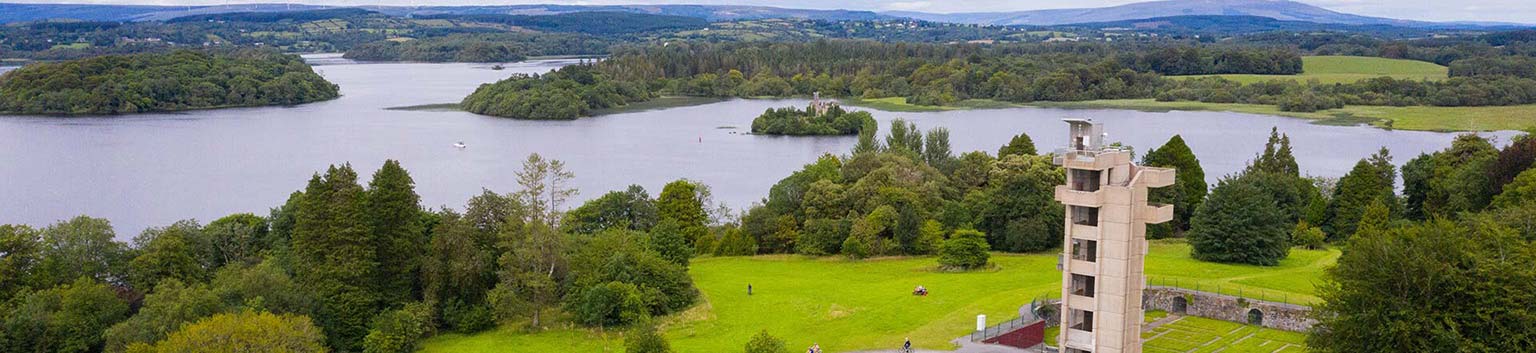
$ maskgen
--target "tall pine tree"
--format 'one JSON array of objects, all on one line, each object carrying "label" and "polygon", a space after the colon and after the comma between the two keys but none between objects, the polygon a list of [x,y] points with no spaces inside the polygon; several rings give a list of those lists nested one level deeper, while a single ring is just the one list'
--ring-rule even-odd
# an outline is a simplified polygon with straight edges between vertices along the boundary
[{"label": "tall pine tree", "polygon": [[1146,235],[1150,238],[1164,238],[1189,230],[1189,222],[1196,210],[1204,199],[1208,191],[1203,169],[1198,159],[1180,136],[1176,135],[1161,147],[1150,150],[1143,158],[1142,165],[1171,168],[1176,168],[1176,181],[1173,187],[1152,189],[1148,198],[1153,202],[1174,205],[1174,219],[1170,222],[1148,226]]},{"label": "tall pine tree", "polygon": [[1247,172],[1263,172],[1274,173],[1294,177],[1300,177],[1299,167],[1293,154],[1288,135],[1279,133],[1277,128],[1273,128],[1264,149],[1257,159],[1248,166]]},{"label": "tall pine tree", "polygon": [[366,219],[376,244],[375,255],[379,265],[377,273],[379,287],[385,304],[391,306],[402,304],[415,298],[420,286],[418,278],[423,254],[427,246],[421,218],[423,212],[419,204],[420,198],[414,190],[414,181],[405,169],[396,160],[387,160],[383,166],[374,174],[365,198]]},{"label": "tall pine tree", "polygon": [[1356,233],[1356,228],[1368,206],[1374,203],[1381,203],[1385,205],[1397,205],[1394,188],[1396,171],[1391,162],[1391,157],[1388,150],[1384,148],[1368,159],[1361,159],[1350,172],[1340,179],[1329,202],[1323,226],[1325,233],[1329,234],[1329,241],[1344,239]]},{"label": "tall pine tree", "polygon": [[377,261],[374,246],[375,242],[369,229],[363,205],[366,192],[357,182],[357,175],[350,165],[330,166],[324,177],[317,175],[312,177],[301,199],[293,232],[293,251],[297,277],[302,286],[315,293],[321,304],[316,316],[319,325],[324,328],[329,345],[337,351],[356,351],[367,330],[371,318],[379,310],[380,292],[376,280]]}]

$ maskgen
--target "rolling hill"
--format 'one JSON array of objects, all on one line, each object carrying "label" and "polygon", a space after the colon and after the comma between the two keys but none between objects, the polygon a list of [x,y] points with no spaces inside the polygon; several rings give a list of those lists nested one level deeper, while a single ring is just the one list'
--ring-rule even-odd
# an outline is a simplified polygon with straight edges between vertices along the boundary
[{"label": "rolling hill", "polygon": [[1031,11],[939,14],[913,12],[884,12],[887,15],[942,22],[996,25],[1056,25],[1080,23],[1109,22],[1159,17],[1205,15],[1266,17],[1286,21],[1301,21],[1319,23],[1365,25],[1432,26],[1436,23],[1363,16],[1338,12],[1294,1],[1284,0],[1165,0],[1136,3],[1102,8],[1056,9]]},{"label": "rolling hill", "polygon": [[1132,30],[1139,32],[1190,35],[1211,35],[1216,36],[1267,32],[1275,31],[1310,32],[1320,31],[1365,33],[1390,38],[1406,38],[1421,37],[1435,32],[1433,29],[1382,24],[1361,25],[1280,20],[1272,18],[1255,16],[1189,15],[1104,22],[1083,23],[1049,26],[1043,28],[1070,31],[1084,29],[1094,29],[1110,31],[1121,30]]}]

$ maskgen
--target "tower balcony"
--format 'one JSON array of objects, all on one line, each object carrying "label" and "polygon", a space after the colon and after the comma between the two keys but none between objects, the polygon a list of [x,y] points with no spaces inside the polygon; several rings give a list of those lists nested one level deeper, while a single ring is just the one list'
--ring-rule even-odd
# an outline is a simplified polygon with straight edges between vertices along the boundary
[{"label": "tower balcony", "polygon": [[1146,223],[1151,224],[1158,224],[1171,221],[1173,217],[1173,205],[1162,205],[1148,204],[1150,205],[1141,206],[1137,212],[1139,217]]},{"label": "tower balcony", "polygon": [[1107,170],[1116,166],[1131,163],[1130,152],[1117,149],[1080,150],[1072,148],[1063,148],[1053,151],[1053,163],[1069,169],[1098,170]]},{"label": "tower balcony", "polygon": [[1057,202],[1067,205],[1090,207],[1103,207],[1105,196],[1105,189],[1100,189],[1096,191],[1079,191],[1065,185],[1058,185],[1055,189],[1054,197]]},{"label": "tower balcony", "polygon": [[1149,188],[1158,188],[1170,186],[1174,184],[1176,174],[1174,169],[1167,168],[1139,167],[1135,182],[1143,185]]}]

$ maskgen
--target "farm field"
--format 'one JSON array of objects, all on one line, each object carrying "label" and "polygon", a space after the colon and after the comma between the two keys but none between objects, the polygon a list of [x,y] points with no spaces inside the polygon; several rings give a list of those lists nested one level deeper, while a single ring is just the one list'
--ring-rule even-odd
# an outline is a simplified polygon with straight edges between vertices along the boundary
[{"label": "farm field", "polygon": [[[1055,270],[1056,254],[1052,254],[994,254],[992,270],[966,273],[936,273],[934,258],[894,258],[850,261],[839,258],[814,258],[784,255],[695,259],[690,271],[698,288],[703,292],[703,302],[686,311],[660,320],[661,328],[675,350],[682,352],[711,352],[738,351],[751,335],[763,329],[785,340],[792,349],[818,343],[829,352],[895,348],[904,337],[911,337],[917,348],[953,350],[950,340],[970,332],[977,314],[987,314],[989,323],[998,323],[1016,317],[1018,308],[1036,297],[1059,295],[1060,273]],[[1188,259],[1188,245],[1178,240],[1152,242],[1147,271],[1152,280],[1172,282],[1224,292],[1264,293],[1297,301],[1313,300],[1312,284],[1339,255],[1337,250],[1295,250],[1280,266],[1268,267],[1211,264]],[[621,352],[623,342],[622,333],[558,325],[532,335],[515,324],[475,335],[443,335],[424,341],[423,352],[547,352],[554,351]],[[909,295],[915,285],[926,285],[933,293],[925,298]],[[745,294],[748,283],[754,286],[754,295]]]},{"label": "farm field", "polygon": [[1413,106],[1402,107],[1380,106],[1354,106],[1308,113],[1280,111],[1277,106],[1252,104],[1191,102],[1187,101],[1161,102],[1151,99],[1122,99],[1073,102],[1037,102],[1029,105],[1044,107],[1078,109],[1124,109],[1144,111],[1223,111],[1282,116],[1317,120],[1317,124],[1339,124],[1344,125],[1367,124],[1379,127],[1406,130],[1429,131],[1480,131],[1521,130],[1536,127],[1536,105],[1461,107]]},{"label": "farm field", "polygon": [[1303,73],[1298,75],[1207,75],[1169,76],[1176,79],[1185,78],[1220,77],[1246,84],[1278,79],[1290,79],[1305,83],[1314,80],[1324,84],[1350,83],[1363,79],[1385,76],[1401,79],[1418,80],[1440,80],[1448,78],[1448,67],[1421,61],[1372,57],[1340,56],[1303,56]]}]

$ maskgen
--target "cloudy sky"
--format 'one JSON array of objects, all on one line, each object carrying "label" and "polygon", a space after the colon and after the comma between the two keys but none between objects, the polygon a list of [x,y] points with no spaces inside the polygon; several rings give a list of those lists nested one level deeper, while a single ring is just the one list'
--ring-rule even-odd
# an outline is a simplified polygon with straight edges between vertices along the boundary
[{"label": "cloudy sky", "polygon": [[[235,3],[295,3],[365,5],[470,5],[515,4],[738,4],[817,9],[900,10],[949,13],[954,12],[981,12],[1111,6],[1132,3],[1140,0],[803,0],[522,0],[3,0],[5,2],[64,3],[199,5]],[[1536,0],[1299,0],[1302,2],[1338,11],[1364,15],[1407,19],[1437,21],[1496,21],[1536,23]]]}]

